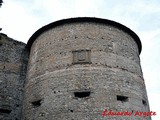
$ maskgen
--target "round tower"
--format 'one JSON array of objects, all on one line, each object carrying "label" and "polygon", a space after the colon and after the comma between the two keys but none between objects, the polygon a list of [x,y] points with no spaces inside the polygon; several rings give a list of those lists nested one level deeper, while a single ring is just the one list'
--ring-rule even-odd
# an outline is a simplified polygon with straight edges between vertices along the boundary
[{"label": "round tower", "polygon": [[[32,36],[29,40],[26,47],[30,50],[30,56],[28,66],[27,80],[25,85],[24,110],[24,120],[98,120],[114,120],[112,119],[118,120],[131,119],[138,120],[150,119],[150,117],[145,118],[134,113],[138,112],[149,112],[149,108],[145,85],[141,69],[139,55],[141,51],[141,43],[139,38],[135,33],[125,26],[113,21],[97,18],[74,18],[61,20],[47,25],[41,28],[36,32]],[[130,113],[130,115],[109,115],[108,111]]]}]

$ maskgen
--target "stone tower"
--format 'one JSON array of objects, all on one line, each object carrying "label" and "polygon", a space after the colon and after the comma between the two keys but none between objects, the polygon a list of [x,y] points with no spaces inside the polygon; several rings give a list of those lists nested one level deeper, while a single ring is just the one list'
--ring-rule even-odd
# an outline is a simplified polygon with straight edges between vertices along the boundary
[{"label": "stone tower", "polygon": [[140,63],[139,55],[141,51],[141,44],[140,40],[136,34],[128,28],[118,23],[109,20],[97,18],[88,18],[74,18],[62,20],[49,24],[36,31],[29,40],[26,47],[30,53],[28,64],[27,78],[25,84],[25,91],[23,109],[23,119],[26,120],[107,120],[145,120],[151,119],[150,117],[134,116],[135,115],[127,116],[103,116],[102,113],[105,109],[119,112],[126,111],[133,113],[137,111],[149,111],[148,99],[147,97],[145,84],[142,73]]}]

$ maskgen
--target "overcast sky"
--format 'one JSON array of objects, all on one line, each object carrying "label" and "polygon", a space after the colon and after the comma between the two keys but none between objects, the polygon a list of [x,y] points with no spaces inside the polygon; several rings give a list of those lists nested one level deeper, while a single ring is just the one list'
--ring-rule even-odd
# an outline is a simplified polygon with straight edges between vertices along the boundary
[{"label": "overcast sky", "polygon": [[160,0],[2,0],[5,2],[0,9],[0,26],[3,30],[1,32],[6,34],[10,37],[23,42],[27,43],[28,40],[34,32],[43,26],[50,23],[61,19],[73,17],[98,17],[112,20],[120,23],[128,27],[134,31],[140,37],[142,44],[141,63],[144,76],[150,104],[150,110],[157,112],[158,116],[152,117],[152,120],[159,120],[160,116],[160,72]]}]

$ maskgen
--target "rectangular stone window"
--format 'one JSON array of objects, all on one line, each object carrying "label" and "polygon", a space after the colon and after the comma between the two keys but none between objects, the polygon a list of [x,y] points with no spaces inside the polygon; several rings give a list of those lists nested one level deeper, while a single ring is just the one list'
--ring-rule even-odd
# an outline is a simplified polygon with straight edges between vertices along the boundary
[{"label": "rectangular stone window", "polygon": [[91,51],[89,50],[75,50],[77,51],[72,51],[73,55],[73,64],[90,64],[91,62]]},{"label": "rectangular stone window", "polygon": [[92,92],[88,91],[81,91],[79,92],[74,92],[74,97],[77,98],[85,98],[90,97],[90,93]]},{"label": "rectangular stone window", "polygon": [[128,97],[126,96],[117,95],[117,99],[118,101],[127,102],[128,101]]}]

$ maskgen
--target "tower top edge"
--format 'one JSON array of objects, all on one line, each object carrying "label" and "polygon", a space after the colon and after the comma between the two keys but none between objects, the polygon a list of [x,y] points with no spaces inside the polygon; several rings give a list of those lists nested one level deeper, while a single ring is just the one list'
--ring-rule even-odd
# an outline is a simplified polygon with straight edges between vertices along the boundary
[{"label": "tower top edge", "polygon": [[118,28],[124,31],[130,35],[135,41],[136,42],[138,47],[139,53],[140,54],[142,49],[142,45],[140,40],[136,33],[131,30],[130,28],[126,27],[126,26],[114,21],[106,19],[93,17],[78,17],[74,18],[71,18],[59,20],[46,25],[37,30],[29,39],[27,43],[26,48],[30,50],[31,47],[33,43],[36,39],[39,36],[44,32],[48,30],[56,27],[59,26],[66,24],[77,23],[89,22],[90,23],[100,23],[113,26]]}]

